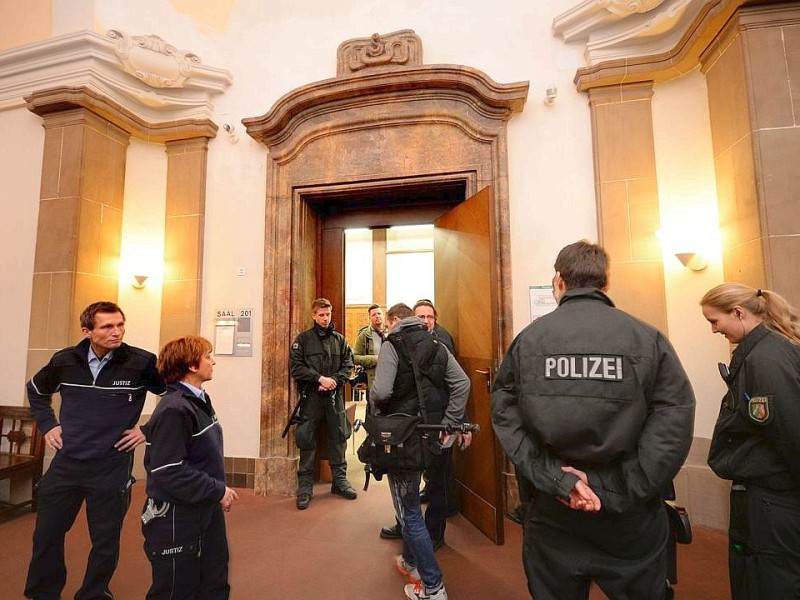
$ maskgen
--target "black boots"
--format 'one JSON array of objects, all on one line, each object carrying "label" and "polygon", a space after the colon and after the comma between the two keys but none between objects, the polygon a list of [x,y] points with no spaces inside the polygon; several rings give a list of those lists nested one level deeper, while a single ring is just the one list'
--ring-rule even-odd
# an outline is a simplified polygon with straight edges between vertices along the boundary
[{"label": "black boots", "polygon": [[353,500],[357,498],[357,493],[350,484],[346,481],[339,484],[338,485],[335,481],[332,485],[331,489],[331,493],[341,496],[349,500]]}]

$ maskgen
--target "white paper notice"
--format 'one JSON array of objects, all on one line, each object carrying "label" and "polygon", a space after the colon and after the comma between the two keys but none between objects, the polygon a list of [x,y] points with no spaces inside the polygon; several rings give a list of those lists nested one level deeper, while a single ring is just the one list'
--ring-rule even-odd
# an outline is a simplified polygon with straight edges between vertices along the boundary
[{"label": "white paper notice", "polygon": [[234,355],[234,345],[235,321],[217,321],[215,328],[215,336],[214,351],[215,355]]},{"label": "white paper notice", "polygon": [[557,303],[553,295],[553,286],[549,285],[532,285],[529,287],[530,299],[530,320],[533,321],[540,317],[553,311],[557,307]]}]

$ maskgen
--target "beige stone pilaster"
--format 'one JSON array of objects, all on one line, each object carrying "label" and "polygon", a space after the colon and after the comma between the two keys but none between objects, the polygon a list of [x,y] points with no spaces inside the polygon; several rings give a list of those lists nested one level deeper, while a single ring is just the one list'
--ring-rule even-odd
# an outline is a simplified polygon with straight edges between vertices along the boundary
[{"label": "beige stone pilaster", "polygon": [[595,187],[597,204],[599,240],[611,256],[611,295],[620,308],[635,315],[663,331],[667,330],[666,307],[662,253],[656,234],[660,224],[660,219],[651,108],[652,82],[624,84],[589,89],[593,140]]},{"label": "beige stone pilaster", "polygon": [[67,110],[49,112],[42,117],[45,133],[39,215],[35,255],[31,319],[29,335],[27,372],[29,377],[45,364],[54,351],[73,344],[81,339],[78,317],[85,306],[99,300],[116,301],[121,234],[126,149],[129,141],[128,133],[102,117],[84,108],[71,108]]},{"label": "beige stone pilaster", "polygon": [[776,290],[796,306],[800,303],[800,276],[796,267],[796,258],[800,253],[800,214],[798,210],[797,191],[800,187],[800,83],[800,1],[741,8],[702,56],[702,68],[707,78],[711,126],[723,247],[724,279]]},{"label": "beige stone pilaster", "polygon": [[178,336],[200,333],[201,305],[204,222],[208,137],[199,137],[191,139],[166,142],[168,161],[164,260],[165,264],[161,314],[160,345]]}]

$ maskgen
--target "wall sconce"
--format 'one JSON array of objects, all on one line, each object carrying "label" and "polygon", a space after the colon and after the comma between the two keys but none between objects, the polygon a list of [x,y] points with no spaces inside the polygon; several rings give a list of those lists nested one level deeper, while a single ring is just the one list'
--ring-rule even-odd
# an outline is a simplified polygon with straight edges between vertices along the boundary
[{"label": "wall sconce", "polygon": [[145,287],[145,283],[148,278],[148,275],[134,275],[133,277],[134,281],[132,282],[132,286],[137,289],[141,289]]},{"label": "wall sconce", "polygon": [[702,254],[692,252],[675,253],[676,258],[683,264],[683,266],[693,271],[700,271],[706,268],[708,264],[707,260]]},{"label": "wall sconce", "polygon": [[547,87],[545,95],[544,104],[548,106],[553,106],[557,97],[558,93],[557,87],[553,84],[551,84]]}]

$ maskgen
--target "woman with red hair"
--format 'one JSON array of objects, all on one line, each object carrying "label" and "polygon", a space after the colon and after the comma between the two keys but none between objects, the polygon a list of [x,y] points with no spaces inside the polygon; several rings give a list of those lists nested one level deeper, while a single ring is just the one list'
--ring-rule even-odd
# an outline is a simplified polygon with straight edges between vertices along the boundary
[{"label": "woman with red hair", "polygon": [[197,336],[188,336],[169,341],[158,356],[157,369],[168,386],[167,393],[159,403],[149,421],[143,428],[147,441],[144,461],[147,474],[147,497],[142,516],[145,550],[152,567],[153,582],[147,596],[148,600],[191,598],[222,600],[229,598],[228,569],[228,549],[223,511],[227,511],[238,497],[234,490],[226,486],[225,477],[222,431],[209,397],[201,387],[213,377],[212,345],[208,340]]}]

